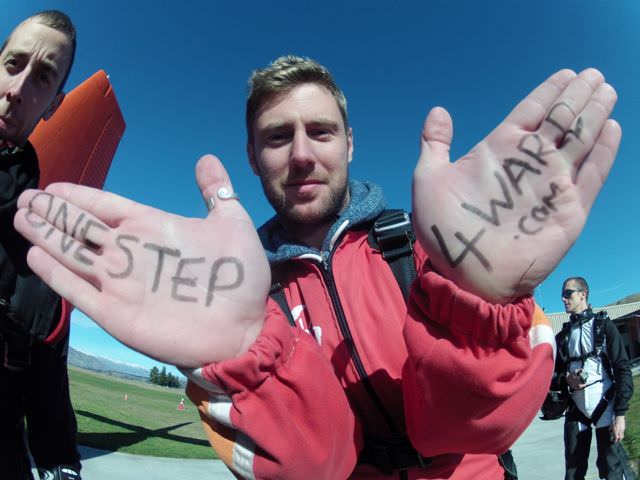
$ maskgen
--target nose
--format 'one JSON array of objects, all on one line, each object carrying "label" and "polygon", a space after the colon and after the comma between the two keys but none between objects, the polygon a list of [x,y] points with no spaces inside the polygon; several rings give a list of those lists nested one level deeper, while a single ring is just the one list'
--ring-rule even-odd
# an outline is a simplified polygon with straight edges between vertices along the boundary
[{"label": "nose", "polygon": [[22,74],[14,75],[5,95],[8,102],[14,104],[20,105],[23,101],[24,94],[24,90],[26,83],[27,76],[23,72]]},{"label": "nose", "polygon": [[290,153],[290,159],[292,163],[301,166],[314,162],[314,151],[312,141],[305,132],[295,132]]}]

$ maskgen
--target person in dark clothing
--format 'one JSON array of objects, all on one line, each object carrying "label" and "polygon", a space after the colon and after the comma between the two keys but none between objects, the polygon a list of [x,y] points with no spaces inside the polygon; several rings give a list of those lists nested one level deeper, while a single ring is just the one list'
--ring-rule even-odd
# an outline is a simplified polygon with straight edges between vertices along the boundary
[{"label": "person in dark clothing", "polygon": [[80,466],[76,443],[76,421],[70,402],[66,364],[68,341],[69,308],[67,304],[38,278],[27,266],[26,255],[30,244],[13,228],[13,218],[17,209],[17,198],[23,190],[38,187],[39,173],[37,154],[27,139],[40,119],[50,119],[64,98],[63,88],[73,62],[75,50],[75,29],[68,16],[58,11],[44,11],[26,19],[15,28],[2,46],[0,54],[0,232],[0,350],[2,361],[0,369],[0,478],[9,480],[31,478],[29,452],[33,458],[41,479],[78,480]]},{"label": "person in dark clothing", "polygon": [[621,444],[625,431],[625,415],[633,390],[633,386],[629,363],[621,335],[614,324],[605,312],[594,313],[588,302],[589,286],[583,277],[572,277],[564,281],[562,292],[562,301],[570,318],[556,338],[558,351],[554,379],[560,388],[568,386],[571,393],[564,426],[566,480],[585,479],[593,427],[595,427],[598,455],[597,464],[600,479],[617,480],[634,478],[627,467],[626,455]]}]

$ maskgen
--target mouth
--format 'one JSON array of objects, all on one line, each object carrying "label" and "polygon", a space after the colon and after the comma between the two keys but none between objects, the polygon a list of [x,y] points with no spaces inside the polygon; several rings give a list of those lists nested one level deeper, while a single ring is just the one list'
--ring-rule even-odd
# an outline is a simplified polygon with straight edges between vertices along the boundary
[{"label": "mouth", "polygon": [[291,187],[297,187],[309,185],[315,185],[323,183],[319,180],[315,179],[304,178],[302,179],[295,179],[289,180],[286,184],[286,186]]},{"label": "mouth", "polygon": [[286,188],[294,191],[299,194],[309,194],[313,192],[322,185],[325,183],[321,181],[314,179],[295,179],[287,182],[286,184]]}]

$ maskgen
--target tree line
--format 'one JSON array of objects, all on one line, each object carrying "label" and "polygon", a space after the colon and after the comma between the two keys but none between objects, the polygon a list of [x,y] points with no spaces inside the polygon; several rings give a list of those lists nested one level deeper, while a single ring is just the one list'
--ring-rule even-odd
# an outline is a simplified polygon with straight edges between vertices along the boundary
[{"label": "tree line", "polygon": [[175,375],[166,371],[166,367],[163,366],[161,370],[155,366],[151,368],[149,375],[149,379],[150,383],[162,386],[173,387],[181,387],[181,383],[179,378]]}]

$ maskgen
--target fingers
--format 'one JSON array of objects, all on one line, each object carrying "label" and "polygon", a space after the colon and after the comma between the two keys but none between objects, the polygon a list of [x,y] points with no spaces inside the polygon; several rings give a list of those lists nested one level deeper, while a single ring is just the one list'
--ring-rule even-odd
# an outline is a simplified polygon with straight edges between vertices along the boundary
[{"label": "fingers", "polygon": [[43,234],[47,239],[56,230],[75,239],[88,244],[93,247],[97,248],[105,244],[104,237],[110,229],[96,217],[73,204],[48,192],[36,190],[28,190],[21,195],[18,204],[19,210],[29,226],[33,229],[47,231]]},{"label": "fingers", "polygon": [[111,229],[96,217],[72,204],[49,193],[36,190],[28,190],[21,195],[19,202],[20,207],[14,219],[14,224],[17,230],[33,244],[39,246],[61,264],[71,269],[79,275],[88,280],[99,288],[99,284],[95,272],[96,264],[101,264],[100,259],[104,245],[110,242]]},{"label": "fingers", "polygon": [[608,84],[602,83],[598,87],[577,117],[568,128],[562,143],[561,150],[570,162],[576,161],[581,162],[592,148],[599,136],[603,126],[609,117],[617,100],[617,95],[614,89]]},{"label": "fingers", "polygon": [[[583,120],[579,120],[585,108],[591,104],[594,96],[604,82],[604,78],[600,72],[594,69],[587,69],[579,74],[565,89],[551,106],[539,128],[539,134],[553,144],[559,144],[579,138],[583,132]],[[602,127],[602,122],[597,127],[598,131]]]},{"label": "fingers", "polygon": [[57,293],[68,300],[75,306],[92,318],[97,318],[97,314],[101,309],[101,296],[99,290],[91,283],[80,276],[75,274],[61,264],[45,251],[38,247],[32,247],[29,252],[27,259],[30,268],[50,286]]},{"label": "fingers", "polygon": [[528,131],[536,131],[561,93],[562,93],[576,76],[575,72],[565,69],[554,74],[529,94],[525,99],[521,101],[507,117],[504,122],[515,124]]},{"label": "fingers", "polygon": [[[536,131],[546,142],[561,146],[582,141],[587,148],[582,149],[583,154],[589,150],[593,142],[584,141],[590,133],[594,138],[610,113],[616,100],[615,91],[609,86],[604,87],[604,76],[597,69],[589,68],[577,75],[569,69],[559,71],[538,87],[513,110],[505,121],[514,124],[528,131]],[[601,108],[601,113],[596,113],[597,108]],[[601,118],[605,111],[607,116]]]},{"label": "fingers", "polygon": [[610,119],[605,122],[593,147],[585,159],[576,165],[577,171],[575,181],[580,193],[582,204],[585,209],[585,213],[589,211],[608,175],[614,162],[619,146],[621,139],[622,132],[620,126],[615,120]]},{"label": "fingers", "polygon": [[[120,196],[93,188],[69,183],[56,183],[46,187],[45,192],[54,195],[67,202],[72,203],[79,208],[86,211],[99,219],[104,223],[110,226],[117,226],[125,216],[130,215],[132,210],[137,204]],[[27,207],[28,199],[19,199],[18,204],[19,209]]]},{"label": "fingers", "polygon": [[574,171],[573,181],[581,184],[583,206],[590,208],[612,165],[619,145],[621,133],[618,125],[609,118],[617,100],[617,93],[605,80],[602,74],[594,68],[583,70],[578,76],[569,70],[560,71],[549,78],[516,107],[506,120],[531,131],[537,130],[542,145],[549,145],[549,151],[555,151],[556,147]]},{"label": "fingers", "polygon": [[210,213],[214,213],[226,212],[237,213],[239,208],[244,211],[240,205],[239,196],[234,190],[229,177],[227,173],[219,159],[212,155],[206,155],[201,157],[196,166],[196,179],[206,205]]},{"label": "fingers", "polygon": [[421,141],[421,152],[419,162],[419,169],[426,163],[437,165],[449,162],[449,155],[453,132],[453,125],[451,117],[447,111],[441,107],[435,107],[430,111],[425,120],[422,132]]}]

